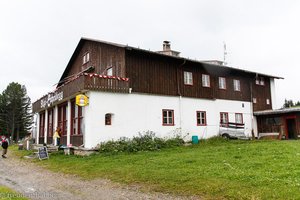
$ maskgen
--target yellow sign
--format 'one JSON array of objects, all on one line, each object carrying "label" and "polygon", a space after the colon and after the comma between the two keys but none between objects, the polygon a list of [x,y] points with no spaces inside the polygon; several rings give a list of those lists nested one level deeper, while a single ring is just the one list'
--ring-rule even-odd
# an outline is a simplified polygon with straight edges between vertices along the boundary
[{"label": "yellow sign", "polygon": [[88,97],[86,95],[80,94],[76,96],[76,105],[81,106],[86,106],[88,103]]}]

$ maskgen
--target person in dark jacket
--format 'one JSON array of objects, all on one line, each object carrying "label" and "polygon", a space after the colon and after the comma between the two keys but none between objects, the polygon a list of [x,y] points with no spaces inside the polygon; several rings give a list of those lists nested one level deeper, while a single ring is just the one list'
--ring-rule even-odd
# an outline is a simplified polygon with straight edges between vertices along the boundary
[{"label": "person in dark jacket", "polygon": [[4,136],[2,136],[1,141],[1,145],[3,149],[2,154],[2,158],[8,158],[6,157],[8,146],[8,141],[6,137]]}]

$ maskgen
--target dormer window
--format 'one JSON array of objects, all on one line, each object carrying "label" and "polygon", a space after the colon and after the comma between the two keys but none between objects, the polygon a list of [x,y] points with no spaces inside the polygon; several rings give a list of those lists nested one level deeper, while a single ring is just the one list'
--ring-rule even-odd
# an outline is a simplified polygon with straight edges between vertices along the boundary
[{"label": "dormer window", "polygon": [[85,64],[90,61],[90,56],[89,52],[88,52],[84,54],[83,57],[83,64]]}]

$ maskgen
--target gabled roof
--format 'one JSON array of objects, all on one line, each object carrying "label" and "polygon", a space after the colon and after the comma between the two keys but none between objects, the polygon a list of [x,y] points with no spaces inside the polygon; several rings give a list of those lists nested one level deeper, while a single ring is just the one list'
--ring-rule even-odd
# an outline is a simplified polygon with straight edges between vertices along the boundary
[{"label": "gabled roof", "polygon": [[210,63],[208,63],[205,61],[200,61],[182,57],[169,55],[161,54],[161,53],[143,49],[138,48],[120,44],[99,40],[87,38],[82,37],[79,42],[68,63],[59,81],[58,86],[59,86],[63,83],[72,64],[75,59],[80,51],[84,43],[84,42],[89,41],[99,43],[101,43],[117,47],[124,48],[127,50],[134,50],[150,54],[155,54],[160,56],[169,57],[176,59],[188,61],[195,63],[200,63],[206,65],[217,67],[219,69],[226,69],[238,71],[253,74],[259,76],[264,76],[272,78],[280,79],[284,79],[281,77],[275,76],[261,73],[242,69],[238,68],[230,67],[222,65],[218,65]]}]

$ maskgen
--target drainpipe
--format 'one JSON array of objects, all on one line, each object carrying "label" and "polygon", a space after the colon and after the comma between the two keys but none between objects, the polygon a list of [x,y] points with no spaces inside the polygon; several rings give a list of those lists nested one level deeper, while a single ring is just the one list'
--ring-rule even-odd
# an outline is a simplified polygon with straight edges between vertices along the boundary
[{"label": "drainpipe", "polygon": [[254,118],[253,103],[253,86],[252,86],[253,84],[251,80],[250,87],[250,94],[251,98],[250,102],[251,102],[250,106],[251,122],[251,134],[253,140],[255,137],[253,123],[254,125]]},{"label": "drainpipe", "polygon": [[179,96],[179,117],[180,117],[179,121],[180,125],[179,123],[180,127],[180,134],[182,134],[182,96],[180,88],[180,68],[185,65],[186,61],[186,59],[184,59],[183,63],[179,65],[179,67],[177,69],[177,92]]}]

